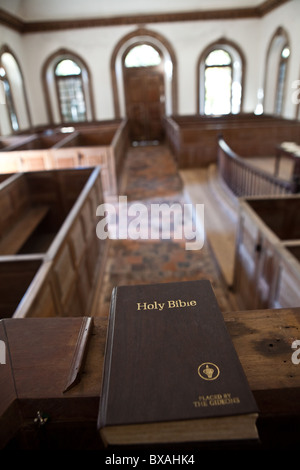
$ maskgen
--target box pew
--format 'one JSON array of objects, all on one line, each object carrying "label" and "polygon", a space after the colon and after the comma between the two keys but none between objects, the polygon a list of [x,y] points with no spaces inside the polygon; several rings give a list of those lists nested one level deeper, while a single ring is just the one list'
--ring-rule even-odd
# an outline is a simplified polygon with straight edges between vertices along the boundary
[{"label": "box pew", "polygon": [[28,131],[28,134],[23,134],[25,133],[20,134],[16,134],[5,136],[1,136],[0,139],[0,151],[6,150],[12,150],[16,147],[35,138],[35,136],[32,131]]},{"label": "box pew", "polygon": [[[97,120],[89,121],[73,122],[65,123],[62,125],[52,127],[51,130],[55,132],[62,132],[79,130],[79,131],[87,129],[93,130],[93,129],[101,131],[103,129],[109,130],[110,128],[114,133],[123,124],[124,120],[120,118],[121,119],[115,119],[103,120],[99,121]],[[40,132],[45,132],[49,131],[49,127],[45,126],[40,128]]]},{"label": "box pew", "polygon": [[272,305],[273,308],[280,308],[284,305],[300,305],[300,296],[299,292],[300,282],[300,239],[292,242],[292,244],[286,242],[276,245],[277,267],[276,285],[273,280],[272,288],[270,295],[269,305]]},{"label": "box pew", "polygon": [[6,174],[0,174],[0,189],[1,191],[1,186],[3,182],[4,182],[9,178],[13,176],[13,174],[8,173]]},{"label": "box pew", "polygon": [[[11,291],[15,289],[13,280],[18,285],[19,281],[22,295],[14,309],[7,312],[8,317],[16,318],[62,316],[81,316],[90,312],[96,285],[104,267],[106,252],[106,242],[98,239],[96,233],[96,207],[103,202],[103,198],[100,166],[95,168],[55,170],[18,174],[12,185],[7,184],[7,190],[20,192],[20,188],[26,188],[26,195],[21,206],[29,210],[35,207],[47,207],[47,213],[44,219],[27,238],[16,253],[0,253],[0,264],[9,262],[10,271],[34,262],[37,268],[33,276],[23,276],[21,280],[11,277]],[[12,212],[9,221],[10,230],[17,230],[19,222],[17,215]],[[6,305],[5,289],[0,299],[1,309],[5,315]]]},{"label": "box pew", "polygon": [[237,298],[239,306],[244,309],[263,308],[277,308],[296,307],[300,306],[300,220],[299,216],[300,204],[300,195],[288,196],[277,197],[255,197],[245,198],[240,201],[240,209],[236,244],[233,288]]},{"label": "box pew", "polygon": [[0,154],[0,170],[2,173],[15,172],[38,171],[39,170],[50,169],[53,167],[52,163],[51,148],[55,146],[60,140],[64,140],[67,136],[63,133],[55,133],[48,135],[33,134],[16,144],[2,150]]},{"label": "box pew", "polygon": [[32,203],[30,197],[30,193],[27,179],[20,174],[11,178],[7,178],[0,187],[0,255],[13,255],[17,253],[43,221],[45,218],[49,209],[47,205],[40,202]]},{"label": "box pew", "polygon": [[114,156],[110,146],[111,140],[113,136],[113,132],[107,132],[101,133],[97,130],[83,130],[72,133],[72,138],[55,149],[52,154],[54,168],[69,168],[90,166],[101,165],[102,169],[102,175],[103,189],[106,199],[117,195],[117,181],[116,177]]},{"label": "box pew", "polygon": [[266,115],[256,115],[244,113],[246,114],[219,116],[169,116],[164,119],[166,137],[170,147],[173,151],[180,168],[204,167],[216,162],[217,156],[217,144],[218,138],[221,134],[230,147],[238,154],[243,157],[275,156],[277,145],[284,141],[299,141],[300,121],[279,118]]},{"label": "box pew", "polygon": [[109,125],[108,127],[103,126],[100,128],[96,126],[82,127],[77,128],[70,139],[67,141],[63,141],[53,149],[53,164],[54,168],[59,168],[89,166],[101,165],[102,171],[102,181],[104,196],[106,200],[114,199],[118,193],[119,179],[124,160],[126,150],[129,142],[128,137],[128,121],[123,121],[120,125],[116,126]]},{"label": "box pew", "polygon": [[118,193],[119,180],[127,148],[129,144],[128,133],[128,120],[114,120],[90,123],[80,123],[67,127],[59,127],[47,129],[42,127],[39,131],[13,146],[0,150],[0,173],[12,173],[67,168],[92,167],[101,165],[102,169],[101,175],[104,195],[106,199],[114,199]]},{"label": "box pew", "polygon": [[114,155],[114,162],[118,188],[120,188],[120,179],[124,163],[127,150],[130,143],[129,140],[129,127],[128,120],[124,118],[121,122],[114,135],[111,143],[112,151]]},{"label": "box pew", "polygon": [[43,257],[30,257],[9,257],[1,260],[0,265],[0,318],[9,318],[13,316],[15,311],[25,295],[27,290],[41,266],[43,262]]}]

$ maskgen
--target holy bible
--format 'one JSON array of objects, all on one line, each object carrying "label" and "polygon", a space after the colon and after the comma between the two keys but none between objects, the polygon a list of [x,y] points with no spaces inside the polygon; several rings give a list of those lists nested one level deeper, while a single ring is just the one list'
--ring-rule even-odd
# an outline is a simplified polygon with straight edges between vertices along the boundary
[{"label": "holy bible", "polygon": [[105,445],[125,445],[215,441],[249,440],[258,439],[256,424],[258,409],[220,310],[210,281],[200,280],[144,285],[122,286],[115,287],[112,294],[107,336],[98,424],[100,434]]}]

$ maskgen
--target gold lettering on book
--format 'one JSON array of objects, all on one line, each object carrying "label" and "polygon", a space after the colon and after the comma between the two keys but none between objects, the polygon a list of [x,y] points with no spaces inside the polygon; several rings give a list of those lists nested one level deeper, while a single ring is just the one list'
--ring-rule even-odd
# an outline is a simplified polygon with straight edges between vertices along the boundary
[{"label": "gold lettering on book", "polygon": [[196,408],[202,407],[217,406],[232,405],[241,403],[239,397],[233,397],[232,398],[231,393],[224,393],[222,394],[202,395],[198,396],[197,400],[193,401],[193,406]]},{"label": "gold lettering on book", "polygon": [[167,302],[163,302],[161,303],[157,301],[156,300],[150,303],[146,302],[138,302],[137,305],[137,310],[155,310],[162,311],[165,307],[170,309],[171,308],[193,307],[197,305],[197,301],[195,300],[186,301],[186,300],[179,299],[177,300],[168,300]]},{"label": "gold lettering on book", "polygon": [[185,307],[196,306],[196,302],[195,300],[187,301],[183,301],[179,299],[180,300],[169,300],[168,303],[168,308],[181,307]]}]

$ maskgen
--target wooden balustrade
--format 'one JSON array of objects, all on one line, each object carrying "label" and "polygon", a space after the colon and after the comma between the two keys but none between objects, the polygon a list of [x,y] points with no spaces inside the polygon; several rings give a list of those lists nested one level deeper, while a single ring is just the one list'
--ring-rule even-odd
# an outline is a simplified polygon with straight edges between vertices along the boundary
[{"label": "wooden balustrade", "polygon": [[296,182],[292,182],[281,179],[251,165],[233,151],[227,144],[221,136],[218,140],[218,169],[220,174],[227,185],[234,195],[238,197],[251,196],[268,195],[266,196],[285,194],[290,194],[298,192],[299,188]]}]

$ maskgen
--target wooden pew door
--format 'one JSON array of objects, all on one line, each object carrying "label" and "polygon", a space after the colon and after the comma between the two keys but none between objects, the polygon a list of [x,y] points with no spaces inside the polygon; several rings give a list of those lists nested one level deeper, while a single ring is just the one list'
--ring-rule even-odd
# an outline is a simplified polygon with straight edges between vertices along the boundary
[{"label": "wooden pew door", "polygon": [[164,76],[161,67],[157,66],[149,67],[136,67],[128,68],[124,67],[124,79],[125,97],[126,113],[129,121],[130,129],[130,135],[131,141],[162,141],[163,137],[163,130],[162,119],[165,112],[165,95]]}]

